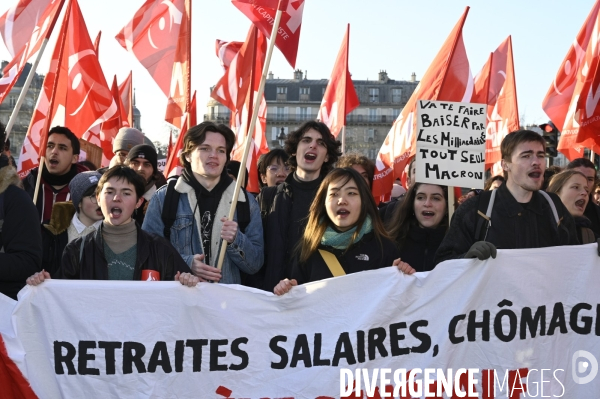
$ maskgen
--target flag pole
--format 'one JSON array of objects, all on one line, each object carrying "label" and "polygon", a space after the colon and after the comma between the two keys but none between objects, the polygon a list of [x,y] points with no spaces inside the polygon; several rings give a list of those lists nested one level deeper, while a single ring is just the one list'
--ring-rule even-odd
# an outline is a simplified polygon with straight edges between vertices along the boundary
[{"label": "flag pole", "polygon": [[15,105],[5,129],[6,133],[5,141],[9,139],[9,136],[17,118],[17,116],[23,103],[32,80],[35,75],[37,68],[42,56],[46,46],[48,42],[48,36],[43,41],[37,55],[36,59],[32,65],[26,80]]},{"label": "flag pole", "polygon": [[455,203],[454,186],[448,186],[448,221],[450,226],[450,224],[455,208]]},{"label": "flag pole", "polygon": [[[263,95],[270,63],[283,11],[281,5],[283,0],[279,0],[278,8],[273,25],[271,35],[262,74],[260,83],[254,103],[251,122],[247,133],[246,138],[243,156],[240,162],[240,169],[238,176],[228,216],[228,220],[233,220],[243,178],[239,178],[241,173],[246,170],[246,165],[249,152],[251,145],[251,141],[248,136],[255,130],[261,99]],[[227,245],[227,241],[222,240],[219,252],[217,267],[221,271],[224,259]]]},{"label": "flag pole", "polygon": [[342,154],[345,154],[345,133],[346,127],[347,126],[343,125],[341,131],[341,150]]}]

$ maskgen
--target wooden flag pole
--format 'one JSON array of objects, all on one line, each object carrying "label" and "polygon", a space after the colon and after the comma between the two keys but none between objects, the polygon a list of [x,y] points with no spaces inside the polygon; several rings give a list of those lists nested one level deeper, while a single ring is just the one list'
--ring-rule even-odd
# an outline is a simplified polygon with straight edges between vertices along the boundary
[{"label": "wooden flag pole", "polygon": [[37,204],[37,199],[41,182],[41,178],[43,169],[45,165],[45,156],[40,157],[40,163],[38,169],[38,173],[34,192],[33,201],[34,204]]},{"label": "wooden flag pole", "polygon": [[[247,133],[243,156],[240,162],[240,169],[238,176],[228,216],[228,220],[233,220],[242,183],[244,179],[240,179],[240,174],[246,170],[247,159],[251,145],[251,141],[249,135],[254,132],[259,110],[261,99],[263,95],[270,63],[283,11],[278,7],[271,34],[271,38],[267,52],[262,75],[258,91],[255,99],[254,104],[251,122]],[[224,259],[227,245],[227,241],[222,240],[219,252],[217,267],[221,271]]]},{"label": "wooden flag pole", "polygon": [[23,103],[32,80],[35,75],[38,65],[44,52],[46,46],[48,42],[47,36],[43,41],[37,55],[36,59],[32,65],[26,80],[15,105],[5,129],[6,133],[5,141],[9,139],[10,133],[16,121],[18,114]]},{"label": "wooden flag pole", "polygon": [[341,139],[342,137],[341,144],[341,150],[342,154],[345,154],[345,141],[346,143],[345,137],[345,133],[346,127],[347,126],[343,125],[341,131]]}]

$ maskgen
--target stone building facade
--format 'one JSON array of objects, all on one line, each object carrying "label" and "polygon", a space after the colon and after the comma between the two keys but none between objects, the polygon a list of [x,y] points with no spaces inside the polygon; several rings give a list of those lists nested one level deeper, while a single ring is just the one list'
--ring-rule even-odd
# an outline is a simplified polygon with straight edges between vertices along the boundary
[{"label": "stone building facade", "polygon": [[[416,75],[413,73],[410,81],[399,81],[390,79],[385,71],[380,71],[377,80],[353,80],[361,105],[347,116],[346,137],[346,151],[359,152],[374,160],[383,142],[393,123],[417,86]],[[266,137],[270,148],[280,147],[281,133],[287,134],[297,128],[306,120],[316,119],[323,96],[328,83],[328,79],[309,80],[301,70],[295,70],[292,79],[280,79],[269,73],[265,88],[265,97],[267,104],[267,122]],[[221,123],[229,123],[230,111],[215,100],[210,99],[204,119]]]}]

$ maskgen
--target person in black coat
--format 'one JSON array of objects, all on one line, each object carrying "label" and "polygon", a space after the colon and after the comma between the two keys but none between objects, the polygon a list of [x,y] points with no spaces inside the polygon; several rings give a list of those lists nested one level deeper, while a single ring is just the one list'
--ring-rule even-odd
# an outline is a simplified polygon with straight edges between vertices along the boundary
[{"label": "person in black coat", "polygon": [[393,243],[388,237],[379,218],[375,202],[365,181],[358,172],[351,168],[335,169],[327,175],[321,184],[310,209],[308,222],[300,243],[295,252],[290,279],[281,280],[274,289],[275,294],[282,295],[298,284],[321,280],[327,278],[395,265],[402,271],[408,271],[408,265],[398,259],[398,252]]},{"label": "person in black coat", "polygon": [[444,186],[420,183],[415,183],[409,189],[403,202],[396,206],[392,215],[386,222],[387,231],[400,250],[400,258],[418,272],[429,271],[435,267],[434,260],[435,254],[448,228],[448,188]]},{"label": "person in black coat", "polygon": [[[104,216],[102,226],[95,232],[79,238],[69,243],[64,250],[60,267],[53,277],[61,279],[118,280],[153,280],[172,281],[179,278],[181,273],[190,272],[189,268],[171,244],[163,238],[141,230],[132,217],[134,210],[140,206],[143,200],[144,179],[127,166],[118,165],[111,168],[100,178],[96,192],[96,198]],[[51,277],[46,270],[27,278],[27,284],[38,285]]]},{"label": "person in black coat", "polygon": [[[36,208],[28,194],[23,190],[21,182],[14,167],[10,165],[9,158],[3,153],[0,157],[0,292],[16,300],[17,294],[25,285],[27,277],[41,269],[42,255],[42,240]],[[0,132],[3,132],[3,127],[0,123]],[[0,134],[0,141],[4,135]]]}]

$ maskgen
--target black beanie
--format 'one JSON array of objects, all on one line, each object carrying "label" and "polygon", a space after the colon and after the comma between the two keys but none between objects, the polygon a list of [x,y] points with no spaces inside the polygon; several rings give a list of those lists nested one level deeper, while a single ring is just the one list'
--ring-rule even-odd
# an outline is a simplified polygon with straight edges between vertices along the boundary
[{"label": "black beanie", "polygon": [[137,158],[142,158],[148,160],[151,164],[155,174],[157,171],[157,152],[152,146],[144,144],[140,144],[142,145],[137,145],[132,148],[127,155],[127,159],[129,162]]}]

